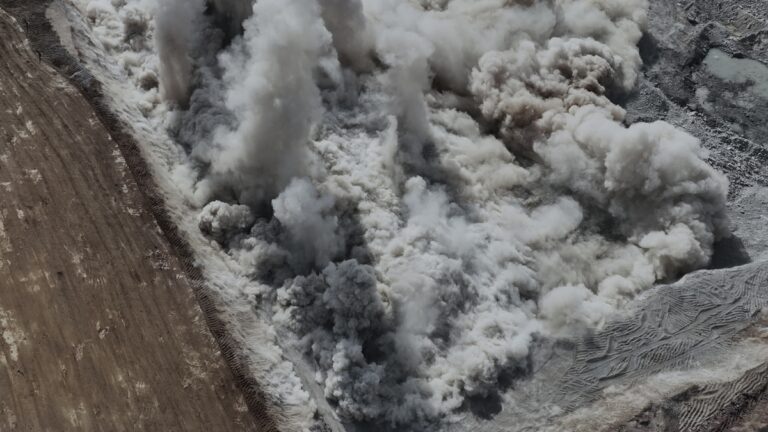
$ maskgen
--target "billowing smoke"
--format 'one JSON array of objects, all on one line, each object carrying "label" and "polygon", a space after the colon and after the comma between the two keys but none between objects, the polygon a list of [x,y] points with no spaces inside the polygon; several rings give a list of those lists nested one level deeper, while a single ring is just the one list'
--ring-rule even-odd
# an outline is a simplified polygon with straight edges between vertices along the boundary
[{"label": "billowing smoke", "polygon": [[160,64],[160,87],[163,97],[168,101],[184,106],[188,103],[192,74],[192,51],[200,43],[198,29],[204,6],[204,0],[170,0],[159,3],[156,18],[157,30],[155,34],[155,38]]},{"label": "billowing smoke", "polygon": [[236,36],[242,29],[243,22],[252,14],[252,0],[210,0],[208,4],[216,18],[214,23],[223,29],[228,37]]},{"label": "billowing smoke", "polygon": [[581,329],[599,326],[645,288],[709,264],[715,240],[727,234],[724,210],[728,181],[705,162],[706,155],[695,138],[663,122],[626,125],[623,111],[611,98],[633,89],[641,63],[638,48],[647,7],[646,0],[216,0],[208,3],[169,1],[157,9],[153,40],[159,55],[160,89],[172,111],[166,114],[189,159],[183,169],[191,200],[201,207],[200,229],[227,252],[257,284],[268,286],[258,304],[286,337],[280,342],[301,353],[315,371],[315,382],[343,420],[420,429],[463,409],[467,399],[498,392],[499,376],[526,372],[526,360],[537,337],[568,337]]},{"label": "billowing smoke", "polygon": [[331,37],[319,16],[320,8],[316,3],[300,1],[264,2],[255,5],[253,18],[245,22],[244,35],[234,40],[230,48],[219,55],[217,67],[221,70],[220,78],[224,84],[220,97],[224,108],[232,120],[224,124],[211,125],[212,133],[205,145],[205,162],[208,167],[203,187],[214,192],[226,190],[242,203],[256,206],[277,196],[293,178],[309,174],[310,155],[308,144],[314,127],[319,124],[322,113],[322,101],[316,81],[321,62],[327,62],[329,68],[338,69],[338,65],[329,57]]}]

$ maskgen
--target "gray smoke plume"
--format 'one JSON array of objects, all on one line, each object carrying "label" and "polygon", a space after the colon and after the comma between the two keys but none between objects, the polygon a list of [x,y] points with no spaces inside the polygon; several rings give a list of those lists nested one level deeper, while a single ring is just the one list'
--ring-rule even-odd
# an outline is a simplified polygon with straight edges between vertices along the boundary
[{"label": "gray smoke plume", "polygon": [[201,24],[200,20],[205,4],[204,0],[170,0],[159,3],[156,18],[157,30],[155,34],[155,41],[160,61],[160,87],[163,97],[169,101],[184,106],[188,103],[192,74],[192,51],[200,42],[198,29]]},{"label": "gray smoke plume", "polygon": [[160,55],[154,70],[149,55],[142,68],[157,72],[168,119],[188,157],[182,172],[189,199],[202,209],[199,228],[224,249],[266,294],[253,302],[286,337],[280,343],[300,353],[314,371],[314,382],[344,421],[422,430],[462,409],[467,399],[496,392],[500,375],[523,371],[535,337],[567,337],[580,329],[599,326],[635,296],[655,284],[709,264],[715,240],[727,234],[724,206],[729,182],[705,162],[706,154],[696,139],[664,122],[625,125],[624,110],[609,97],[633,89],[641,63],[637,47],[647,10],[646,0],[218,0],[208,3],[172,1],[142,9],[156,18],[146,43]]}]

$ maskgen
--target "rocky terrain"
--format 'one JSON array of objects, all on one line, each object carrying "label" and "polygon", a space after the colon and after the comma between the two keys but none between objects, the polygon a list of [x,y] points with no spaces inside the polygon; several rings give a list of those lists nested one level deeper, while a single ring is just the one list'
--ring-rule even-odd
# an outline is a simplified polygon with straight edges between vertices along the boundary
[{"label": "rocky terrain", "polygon": [[[535,378],[519,385],[516,396],[479,401],[477,410],[491,419],[474,425],[484,430],[725,431],[764,431],[768,426],[768,365],[765,361],[766,327],[768,219],[765,208],[768,203],[768,92],[768,5],[763,1],[699,1],[651,0],[648,27],[640,45],[644,63],[643,74],[634,93],[615,96],[628,110],[627,122],[665,120],[700,138],[710,153],[708,161],[726,173],[730,181],[729,212],[735,236],[718,244],[711,267],[728,269],[699,272],[669,286],[658,288],[636,302],[633,317],[616,321],[599,333],[587,335],[578,345],[543,345],[531,364]],[[547,409],[548,403],[570,407],[563,413]]]},{"label": "rocky terrain", "polygon": [[[765,347],[766,268],[768,228],[766,210],[768,191],[768,121],[768,4],[762,1],[693,1],[651,0],[648,28],[640,44],[645,67],[638,88],[621,102],[628,110],[628,122],[664,119],[699,137],[710,152],[709,161],[727,174],[731,183],[729,206],[735,237],[719,243],[712,266],[734,268],[701,272],[668,287],[660,287],[636,303],[636,315],[626,321],[619,320],[598,334],[587,336],[571,355],[571,347],[552,349],[553,358],[567,357],[548,366],[562,387],[546,390],[540,400],[570,399],[573,411],[557,421],[553,430],[690,431],[761,431],[768,427],[768,365],[761,354],[753,357],[751,366],[742,365],[756,347]],[[577,413],[591,405],[591,420]],[[549,386],[542,383],[534,394]],[[632,408],[634,398],[643,400]]]},{"label": "rocky terrain", "polygon": [[765,187],[768,181],[765,165],[768,158],[768,121],[768,94],[765,89],[768,76],[768,9],[763,1],[749,0],[680,1],[656,0],[650,2],[649,27],[640,45],[644,63],[644,74],[635,93],[630,95],[625,102],[629,115],[628,121],[664,119],[685,129],[701,139],[710,153],[710,162],[728,174],[731,185],[730,202],[736,235],[744,243],[752,260],[762,258],[767,242],[760,223],[766,197]]},{"label": "rocky terrain", "polygon": [[[735,265],[748,260],[755,263],[738,271],[756,278],[748,284],[756,290],[766,289],[759,275],[765,268],[768,249],[768,218],[766,214],[768,175],[768,58],[768,3],[758,0],[739,0],[687,1],[651,0],[650,27],[640,44],[645,66],[644,76],[636,93],[627,100],[627,108],[633,118],[663,118],[684,128],[701,139],[710,151],[710,161],[728,174],[731,184],[730,211],[736,239],[721,246],[714,265]],[[650,406],[621,429],[626,431],[645,430],[705,430],[760,431],[768,427],[768,375],[764,364],[727,383],[695,386]],[[742,335],[764,335],[764,317],[756,307]],[[728,271],[713,273],[713,277],[719,278]],[[708,288],[712,282],[708,277],[703,286]],[[719,335],[719,339],[729,340],[728,336]]]}]

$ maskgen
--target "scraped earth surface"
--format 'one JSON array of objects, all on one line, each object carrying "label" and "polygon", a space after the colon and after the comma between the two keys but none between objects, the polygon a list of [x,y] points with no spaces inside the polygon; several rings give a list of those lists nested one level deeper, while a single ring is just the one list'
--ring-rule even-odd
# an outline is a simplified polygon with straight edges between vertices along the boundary
[{"label": "scraped earth surface", "polygon": [[40,59],[22,34],[23,26],[0,10],[0,431],[201,430],[230,431],[255,430],[251,414],[206,324],[191,285],[153,218],[118,148],[83,96]]}]

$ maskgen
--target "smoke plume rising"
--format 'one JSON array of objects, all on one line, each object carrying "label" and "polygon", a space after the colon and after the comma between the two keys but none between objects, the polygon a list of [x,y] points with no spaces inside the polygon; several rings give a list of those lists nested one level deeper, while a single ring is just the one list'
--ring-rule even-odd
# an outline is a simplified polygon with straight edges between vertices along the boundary
[{"label": "smoke plume rising", "polygon": [[159,84],[158,115],[165,115],[187,157],[182,172],[189,200],[200,209],[200,229],[233,258],[266,295],[252,301],[286,337],[280,342],[301,354],[314,371],[314,382],[344,421],[421,429],[461,411],[467,399],[497,393],[500,375],[524,371],[535,338],[567,337],[580,329],[596,327],[651,285],[708,265],[715,240],[727,234],[724,207],[728,186],[726,178],[707,164],[698,140],[664,122],[625,125],[624,110],[610,99],[633,88],[642,63],[637,49],[647,9],[646,0],[217,0],[206,3],[199,1],[140,2],[146,15],[155,17],[145,36],[159,57],[147,56],[140,70],[156,71]]}]

